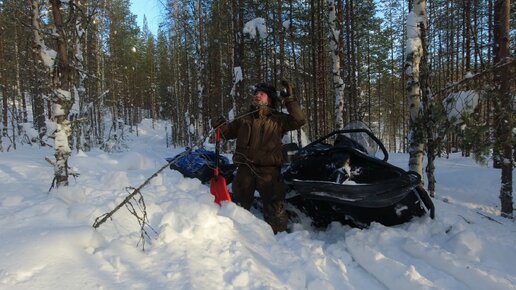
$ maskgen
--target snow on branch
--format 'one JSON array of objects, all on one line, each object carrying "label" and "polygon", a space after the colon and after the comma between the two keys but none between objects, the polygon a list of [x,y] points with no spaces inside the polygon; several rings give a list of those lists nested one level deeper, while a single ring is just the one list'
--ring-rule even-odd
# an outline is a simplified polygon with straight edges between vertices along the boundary
[{"label": "snow on branch", "polygon": [[56,51],[47,47],[40,33],[41,29],[40,21],[39,8],[38,1],[32,1],[32,22],[34,37],[34,43],[35,49],[39,54],[45,67],[50,71],[54,66],[57,55]]},{"label": "snow on branch", "polygon": [[507,66],[513,70],[515,66],[516,62],[516,58],[504,58],[499,62],[478,73],[474,73],[468,72],[463,79],[453,83],[437,92],[435,95],[440,96],[444,95],[448,95],[452,90],[456,90],[460,87],[467,85],[472,82],[483,78],[487,78],[492,77],[492,74],[497,70]]},{"label": "snow on branch", "polygon": [[456,125],[463,123],[465,117],[473,113],[473,112],[479,103],[479,95],[476,91],[472,90],[462,91],[452,93],[447,96],[443,101],[443,105],[445,109],[448,119],[451,122]]},{"label": "snow on branch", "polygon": [[245,24],[243,29],[243,33],[248,35],[252,39],[256,39],[258,36],[258,40],[263,39],[264,39],[268,36],[266,23],[264,18],[259,17],[254,19],[250,21]]}]

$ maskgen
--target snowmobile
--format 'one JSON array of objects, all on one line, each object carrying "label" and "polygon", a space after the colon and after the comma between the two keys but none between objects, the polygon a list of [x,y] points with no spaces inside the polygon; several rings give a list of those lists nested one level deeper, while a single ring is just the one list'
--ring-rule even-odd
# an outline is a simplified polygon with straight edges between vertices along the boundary
[{"label": "snowmobile", "polygon": [[[299,149],[294,143],[284,145],[284,155],[285,163],[281,173],[288,188],[286,200],[288,212],[294,222],[304,215],[308,216],[315,227],[324,227],[334,221],[360,228],[366,227],[372,222],[378,222],[387,226],[404,223],[416,216],[421,216],[427,213],[433,218],[435,210],[429,195],[420,184],[421,177],[416,172],[406,171],[387,162],[388,153],[381,141],[361,122],[354,122],[342,130],[335,131]],[[171,169],[177,170],[187,177],[196,178],[207,184],[212,177],[215,164],[215,152],[201,148],[194,150],[188,149],[172,158],[167,158]],[[232,181],[236,167],[225,156],[220,156],[219,162],[222,175],[226,178],[228,185]],[[381,149],[384,158],[377,158],[377,148]],[[253,206],[260,207],[260,202],[257,198]]]},{"label": "snowmobile", "polygon": [[[387,226],[404,223],[416,216],[421,216],[427,213],[433,218],[435,213],[434,206],[428,194],[421,185],[421,177],[416,172],[406,171],[387,162],[389,154],[381,141],[373,135],[366,125],[361,122],[353,122],[344,129],[331,132],[300,149],[292,155],[296,148],[289,146],[291,154],[287,156],[292,156],[283,170],[283,175],[285,182],[289,188],[287,195],[287,202],[311,218],[315,226],[323,227],[334,221],[360,228],[366,227],[372,222],[378,222]],[[377,158],[377,147],[381,150],[384,158]]]}]

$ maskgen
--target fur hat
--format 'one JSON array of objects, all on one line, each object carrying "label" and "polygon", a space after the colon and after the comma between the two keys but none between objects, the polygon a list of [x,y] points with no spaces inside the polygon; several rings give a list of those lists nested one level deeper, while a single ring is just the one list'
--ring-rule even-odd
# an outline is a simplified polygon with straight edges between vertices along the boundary
[{"label": "fur hat", "polygon": [[254,90],[253,93],[256,94],[256,92],[260,91],[264,92],[268,95],[269,101],[269,105],[267,106],[277,109],[278,100],[276,88],[274,86],[264,83],[259,83],[254,86]]}]

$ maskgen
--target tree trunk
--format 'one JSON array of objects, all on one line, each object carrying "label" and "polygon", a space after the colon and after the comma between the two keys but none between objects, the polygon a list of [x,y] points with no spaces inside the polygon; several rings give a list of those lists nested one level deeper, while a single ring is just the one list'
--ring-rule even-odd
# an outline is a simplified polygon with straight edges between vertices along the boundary
[{"label": "tree trunk", "polygon": [[310,136],[311,139],[316,138],[319,131],[319,120],[318,116],[319,108],[318,94],[320,93],[317,88],[317,82],[316,77],[318,72],[317,69],[318,65],[317,44],[317,26],[316,15],[317,13],[316,0],[311,0],[311,19],[310,23],[311,37],[311,46],[312,68],[312,73],[314,77],[312,79],[313,82],[312,87],[313,91],[311,95],[310,107],[311,119],[309,123],[311,125]]},{"label": "tree trunk", "polygon": [[[15,92],[12,96],[13,106],[12,113],[13,113],[12,117],[13,123],[13,139],[14,141],[15,129],[16,127],[18,130],[17,135],[20,136],[21,134],[22,123],[23,121],[22,115],[23,107],[21,109],[19,108],[20,104],[23,105],[23,98],[21,85],[20,64],[19,44],[18,35],[18,29],[15,25],[14,32],[14,49],[15,71]],[[14,149],[16,149],[16,145],[13,140]],[[14,125],[16,122],[16,126]]]},{"label": "tree trunk", "polygon": [[278,55],[279,63],[279,80],[283,80],[285,76],[284,71],[284,64],[285,52],[284,43],[285,41],[283,25],[282,0],[278,0],[277,7],[278,27],[279,49],[279,57]]},{"label": "tree trunk", "polygon": [[206,55],[205,57],[204,38],[204,25],[202,1],[198,0],[198,46],[197,44],[198,51],[197,70],[197,93],[198,103],[197,134],[198,138],[202,138],[204,135],[204,117],[203,110],[205,95],[205,63]]},{"label": "tree trunk", "polygon": [[329,0],[327,3],[329,22],[330,27],[328,38],[329,36],[330,47],[332,59],[332,66],[333,84],[335,96],[335,129],[342,129],[344,126],[343,114],[344,106],[343,98],[344,94],[344,84],[343,80],[341,76],[340,58],[341,52],[340,54],[341,49],[339,40],[341,31],[339,29],[340,25],[336,16],[336,4],[334,0]]},{"label": "tree trunk", "polygon": [[[510,90],[511,82],[509,67],[505,66],[495,71],[495,83],[498,90],[494,106],[495,110],[495,116],[494,123],[496,135],[495,146],[500,155],[501,165],[501,187],[500,191],[501,209],[501,215],[508,218],[513,218],[512,185],[513,158],[512,130],[514,123],[514,113],[511,105],[513,102]],[[494,61],[495,65],[506,61],[510,55],[509,46],[510,41],[509,36],[510,0],[496,0],[494,7],[494,39],[496,44],[494,51],[495,58]]]},{"label": "tree trunk", "polygon": [[350,49],[351,59],[348,65],[351,66],[351,87],[352,109],[352,121],[361,119],[359,115],[360,108],[359,107],[359,100],[358,75],[359,72],[358,67],[358,63],[359,59],[358,54],[359,53],[356,48],[357,46],[357,35],[355,30],[356,26],[356,21],[354,7],[355,7],[354,0],[349,0],[350,17],[349,22],[350,20]]},{"label": "tree trunk", "polygon": [[233,88],[231,94],[233,98],[233,107],[234,113],[239,113],[240,109],[239,107],[244,107],[242,103],[237,107],[237,100],[240,100],[244,93],[244,70],[243,66],[244,62],[244,48],[243,31],[244,23],[243,16],[244,18],[243,4],[243,0],[232,0],[233,42],[234,42],[233,55]]},{"label": "tree trunk", "polygon": [[64,186],[68,186],[68,159],[71,153],[69,145],[69,139],[71,132],[71,128],[68,116],[73,101],[72,88],[73,90],[72,79],[72,65],[69,58],[68,51],[68,41],[65,30],[61,8],[62,1],[58,0],[51,0],[53,18],[57,34],[57,64],[54,68],[53,76],[52,110],[52,120],[58,125],[54,134],[55,138],[55,182],[56,187]]},{"label": "tree trunk", "polygon": [[[0,64],[0,85],[2,97],[2,131],[0,137],[6,137],[8,134],[8,101],[7,82],[6,69],[4,66],[4,60]],[[4,39],[4,31],[2,28],[0,31],[0,59],[5,60]]]},{"label": "tree trunk", "polygon": [[325,40],[324,26],[325,18],[323,17],[324,9],[324,1],[318,0],[317,7],[317,31],[317,64],[316,69],[317,71],[316,76],[317,82],[316,86],[318,94],[317,95],[317,101],[319,104],[319,110],[317,111],[319,123],[319,129],[322,131],[316,131],[320,134],[325,134],[327,131],[327,117],[325,113],[326,111],[326,102],[325,98],[326,94],[326,53],[324,44]]},{"label": "tree trunk", "polygon": [[434,106],[438,106],[436,99],[431,96],[430,79],[430,74],[428,62],[427,37],[426,12],[426,7],[422,6],[423,10],[422,14],[423,18],[423,22],[420,26],[420,34],[422,53],[420,63],[420,86],[423,108],[424,112],[422,125],[423,124],[425,128],[427,151],[427,165],[425,170],[427,175],[428,189],[430,196],[435,197],[435,186],[436,182],[435,175],[435,164],[434,164],[440,142],[439,143],[440,138],[434,133],[436,129],[435,126],[436,122],[434,114],[433,115]]},{"label": "tree trunk", "polygon": [[352,75],[355,73],[351,70],[353,66],[351,64],[352,60],[351,56],[353,53],[351,46],[352,37],[351,36],[352,32],[351,27],[352,9],[351,5],[350,0],[346,0],[345,9],[345,16],[346,38],[346,61],[347,65],[346,70],[346,75],[345,77],[346,81],[345,86],[346,90],[347,112],[347,117],[343,122],[348,123],[354,119],[353,96],[353,90]]},{"label": "tree trunk", "polygon": [[409,133],[408,142],[409,140],[409,170],[414,171],[422,176],[422,172],[424,152],[424,134],[423,113],[421,100],[420,71],[421,59],[423,55],[423,49],[421,39],[421,30],[426,28],[426,16],[425,14],[426,4],[424,0],[415,0],[412,11],[408,14],[407,27],[407,31],[408,35],[407,44],[406,73],[407,77],[407,93],[410,116]]},{"label": "tree trunk", "polygon": [[45,122],[46,120],[44,104],[44,98],[41,89],[41,78],[37,64],[37,60],[38,56],[36,52],[32,54],[34,66],[33,76],[32,74],[33,80],[32,92],[33,98],[33,117],[34,127],[38,130],[39,142],[41,146],[46,146],[46,145],[43,139],[47,131]]}]

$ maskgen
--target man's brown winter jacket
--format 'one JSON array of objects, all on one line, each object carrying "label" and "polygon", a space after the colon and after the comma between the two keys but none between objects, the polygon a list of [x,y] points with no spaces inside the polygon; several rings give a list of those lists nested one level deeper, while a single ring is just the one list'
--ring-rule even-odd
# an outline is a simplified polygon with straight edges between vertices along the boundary
[{"label": "man's brown winter jacket", "polygon": [[221,132],[224,139],[236,139],[236,149],[232,159],[235,164],[247,164],[255,166],[280,166],[282,163],[282,137],[286,132],[300,128],[306,122],[304,114],[295,98],[290,97],[285,100],[285,105],[289,114],[282,113],[270,108],[259,113],[257,112],[235,120],[221,127]]}]

